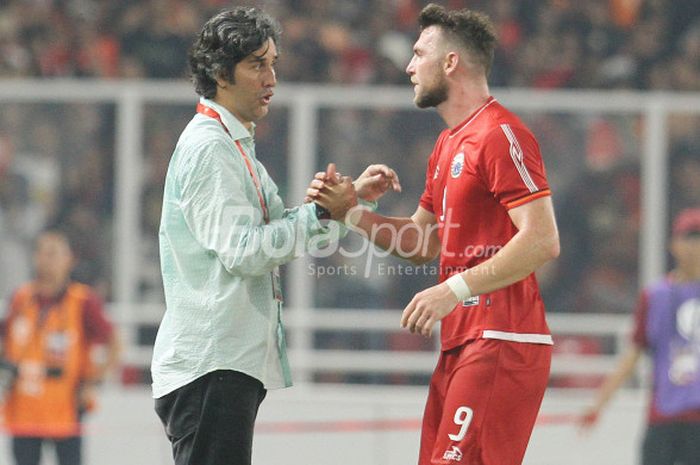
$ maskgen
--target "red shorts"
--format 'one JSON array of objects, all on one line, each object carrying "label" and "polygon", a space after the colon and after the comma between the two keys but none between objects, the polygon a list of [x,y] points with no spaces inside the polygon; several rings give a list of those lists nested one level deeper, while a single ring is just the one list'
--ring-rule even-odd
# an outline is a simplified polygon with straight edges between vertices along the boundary
[{"label": "red shorts", "polygon": [[491,339],[480,339],[442,353],[432,377],[422,428],[419,465],[453,465],[457,464],[478,465],[521,465],[548,381],[552,349],[550,345],[511,342]]}]

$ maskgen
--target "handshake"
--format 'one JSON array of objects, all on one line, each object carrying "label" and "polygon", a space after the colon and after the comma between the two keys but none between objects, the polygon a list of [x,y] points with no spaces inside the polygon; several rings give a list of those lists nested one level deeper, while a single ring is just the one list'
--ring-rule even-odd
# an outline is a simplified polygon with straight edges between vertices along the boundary
[{"label": "handshake", "polygon": [[354,181],[348,176],[343,176],[337,172],[335,164],[330,163],[326,171],[316,173],[306,192],[304,203],[314,202],[328,211],[332,220],[344,222],[349,211],[358,205],[358,198],[368,202],[374,202],[383,196],[390,189],[400,193],[401,187],[398,176],[394,170],[383,164],[371,165]]}]

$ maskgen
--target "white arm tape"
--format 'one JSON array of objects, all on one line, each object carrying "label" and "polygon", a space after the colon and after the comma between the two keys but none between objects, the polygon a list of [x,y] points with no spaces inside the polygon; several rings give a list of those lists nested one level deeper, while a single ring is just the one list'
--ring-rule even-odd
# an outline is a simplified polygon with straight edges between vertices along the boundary
[{"label": "white arm tape", "polygon": [[445,282],[455,295],[459,301],[468,300],[472,295],[471,289],[469,287],[462,277],[461,273],[457,273],[446,280]]}]

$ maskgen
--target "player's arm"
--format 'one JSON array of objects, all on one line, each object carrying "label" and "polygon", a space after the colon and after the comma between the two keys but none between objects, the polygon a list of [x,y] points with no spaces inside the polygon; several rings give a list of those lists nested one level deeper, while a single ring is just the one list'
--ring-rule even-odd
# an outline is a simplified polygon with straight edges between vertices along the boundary
[{"label": "player's arm", "polygon": [[[559,238],[550,197],[542,197],[510,210],[510,217],[518,231],[508,243],[494,256],[482,263],[437,285],[418,293],[404,310],[401,321],[401,326],[427,337],[431,335],[433,326],[452,311],[459,301],[470,296],[490,292],[507,286],[524,278],[548,261],[559,256]],[[458,296],[448,281],[459,282],[467,294]]]},{"label": "player's arm", "polygon": [[473,295],[483,294],[497,290],[519,281],[525,278],[547,262],[559,256],[560,247],[559,237],[554,215],[551,197],[543,197],[514,208],[509,211],[510,218],[518,231],[508,243],[494,256],[478,265],[462,273],[462,277],[469,287]]},{"label": "player's arm", "polygon": [[[346,218],[346,223],[353,230],[361,234],[376,245],[398,257],[407,259],[418,265],[432,261],[440,253],[440,243],[437,231],[437,222],[433,213],[420,206],[411,217],[387,217],[363,208],[352,209]],[[370,165],[355,182],[357,189],[357,196],[366,201],[375,201],[390,189],[400,192],[401,188],[397,173],[386,165]],[[316,201],[323,204],[324,192],[328,184],[334,184],[334,176],[330,176],[328,172],[318,172],[306,191],[306,202]]]},{"label": "player's arm", "polygon": [[605,380],[602,386],[598,392],[593,406],[581,417],[580,422],[581,427],[588,428],[595,424],[600,414],[609,401],[617,391],[631,375],[643,353],[643,349],[638,344],[633,344],[626,354],[622,357],[615,369]]},{"label": "player's arm", "polygon": [[635,322],[630,347],[618,363],[614,371],[608,375],[597,393],[593,406],[586,410],[579,420],[579,424],[582,428],[587,429],[593,426],[597,421],[600,414],[613,396],[629,377],[633,373],[636,366],[643,353],[649,346],[647,331],[648,319],[649,301],[648,292],[642,292],[638,301],[634,320]]},{"label": "player's arm", "polygon": [[102,299],[95,294],[90,294],[84,305],[83,321],[84,331],[91,350],[96,349],[100,350],[94,354],[91,354],[92,368],[88,381],[93,384],[99,384],[104,380],[107,374],[114,371],[118,366],[122,349],[121,343],[116,328],[109,320],[106,315]]},{"label": "player's arm", "polygon": [[412,263],[420,265],[431,261],[439,255],[441,246],[437,231],[437,222],[434,214],[419,206],[415,212],[410,218],[388,217],[367,210],[351,212],[351,228],[365,236],[377,246],[392,253],[392,255],[410,260]]}]

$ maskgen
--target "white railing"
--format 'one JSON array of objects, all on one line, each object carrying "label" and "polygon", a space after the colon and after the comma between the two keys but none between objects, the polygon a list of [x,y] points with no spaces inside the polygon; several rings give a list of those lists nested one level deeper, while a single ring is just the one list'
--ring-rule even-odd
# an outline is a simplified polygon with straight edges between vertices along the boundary
[{"label": "white railing", "polygon": [[[286,309],[285,322],[291,343],[289,353],[295,379],[302,382],[312,379],[312,374],[322,372],[380,374],[418,374],[429,375],[434,369],[438,351],[354,350],[325,350],[306,346],[298,341],[312,340],[313,333],[320,330],[341,332],[372,331],[387,333],[402,331],[398,326],[401,310],[381,310],[313,309],[307,312],[301,312],[296,309]],[[557,335],[609,337],[615,340],[616,354],[598,355],[555,354],[552,366],[552,376],[565,375],[600,375],[610,372],[616,364],[619,352],[627,343],[631,322],[629,316],[602,314],[553,314],[547,318],[556,341]],[[118,321],[126,349],[122,361],[126,365],[144,367],[150,366],[152,350],[150,346],[137,346],[136,341],[136,330],[141,325],[158,325],[164,309],[161,305],[141,305],[132,312],[113,308],[111,313],[139,315],[131,319]],[[438,335],[433,338],[437,348]]]}]

